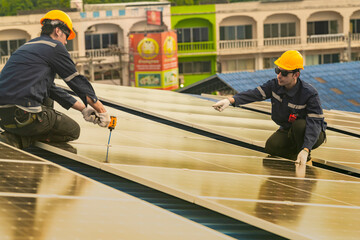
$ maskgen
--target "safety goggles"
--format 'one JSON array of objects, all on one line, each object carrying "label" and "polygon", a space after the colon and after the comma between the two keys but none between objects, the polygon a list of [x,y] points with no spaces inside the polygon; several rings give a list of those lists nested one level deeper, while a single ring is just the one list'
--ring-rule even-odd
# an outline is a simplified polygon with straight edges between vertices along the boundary
[{"label": "safety goggles", "polygon": [[277,66],[275,69],[275,73],[277,74],[281,73],[281,75],[285,77],[290,73],[295,73],[299,71],[297,70],[288,71],[286,70],[280,70]]},{"label": "safety goggles", "polygon": [[65,26],[61,26],[60,28],[66,36],[66,39],[68,39],[70,35],[70,30]]}]

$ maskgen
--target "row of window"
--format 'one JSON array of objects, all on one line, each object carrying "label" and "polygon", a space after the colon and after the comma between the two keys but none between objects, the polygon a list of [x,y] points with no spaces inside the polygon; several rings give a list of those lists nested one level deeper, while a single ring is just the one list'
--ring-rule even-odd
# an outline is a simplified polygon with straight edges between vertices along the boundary
[{"label": "row of window", "polygon": [[[231,60],[223,61],[223,70],[227,72],[247,71],[251,71],[255,69],[255,59],[234,59],[236,60]],[[314,65],[330,63],[336,63],[340,62],[340,54],[323,54],[321,55],[307,55],[306,58],[306,65]],[[265,58],[263,59],[263,63],[264,69],[275,68],[275,66],[274,61],[278,58],[276,57],[273,57],[269,58]]]},{"label": "row of window", "polygon": [[[296,22],[290,22],[288,23],[284,23],[264,24],[264,38],[292,37],[296,36]],[[237,26],[224,26],[220,27],[220,40],[237,40],[252,39],[252,25],[239,25]],[[338,33],[338,24],[336,20],[332,21],[325,21],[307,22],[307,35],[335,34]],[[352,20],[353,29],[353,33],[360,33],[360,20]]]},{"label": "row of window", "polygon": [[104,49],[109,47],[109,45],[118,45],[118,34],[116,33],[105,33],[101,34],[86,34],[85,37],[85,48],[86,50],[95,49]]},{"label": "row of window", "polygon": [[[179,74],[200,74],[211,73],[211,61],[199,61],[197,62],[179,62]],[[246,71],[251,71],[255,70],[255,59],[236,59],[232,60],[228,60],[222,61],[222,66],[223,70],[227,72]],[[314,65],[332,63],[336,63],[340,62],[340,54],[331,54],[309,55],[306,56],[306,65]],[[269,58],[264,58],[263,63],[264,69],[275,68],[274,62],[278,57],[271,57]]]},{"label": "row of window", "polygon": [[177,31],[177,39],[178,43],[198,42],[204,42],[209,41],[209,32],[207,27],[199,27],[195,28],[178,28]]},{"label": "row of window", "polygon": [[[220,40],[238,40],[253,39],[253,34],[252,25],[238,25],[234,26],[220,26]],[[264,24],[264,38],[292,37],[296,35],[296,22],[290,22],[288,23],[284,23]],[[177,28],[178,39],[178,43],[193,42],[197,42],[208,41],[208,32],[207,28]],[[338,23],[335,19],[330,21],[316,21],[307,23],[307,35],[338,34]],[[351,20],[351,29],[352,33],[360,33],[360,18],[355,20]]]},{"label": "row of window", "polygon": [[211,73],[211,61],[198,61],[194,62],[179,62],[178,65],[179,70],[179,74],[198,74]]},{"label": "row of window", "polygon": [[10,40],[0,41],[0,57],[4,56],[8,56],[15,52],[17,48],[18,48],[26,42],[26,39],[18,39],[16,40]]}]

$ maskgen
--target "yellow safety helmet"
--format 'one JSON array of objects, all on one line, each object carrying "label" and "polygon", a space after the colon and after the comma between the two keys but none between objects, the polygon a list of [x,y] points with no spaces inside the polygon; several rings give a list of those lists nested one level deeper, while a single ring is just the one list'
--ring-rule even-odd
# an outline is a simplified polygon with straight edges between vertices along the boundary
[{"label": "yellow safety helmet", "polygon": [[73,29],[73,26],[72,21],[68,15],[64,12],[60,10],[52,10],[45,14],[46,15],[42,18],[41,18],[40,22],[43,26],[43,22],[45,19],[54,20],[58,20],[62,22],[67,26],[70,31],[70,34],[67,40],[71,40],[75,38],[76,35]]},{"label": "yellow safety helmet", "polygon": [[303,62],[303,58],[301,54],[298,51],[294,50],[290,50],[285,52],[273,63],[279,67],[283,68],[283,69],[287,70],[304,69]]}]

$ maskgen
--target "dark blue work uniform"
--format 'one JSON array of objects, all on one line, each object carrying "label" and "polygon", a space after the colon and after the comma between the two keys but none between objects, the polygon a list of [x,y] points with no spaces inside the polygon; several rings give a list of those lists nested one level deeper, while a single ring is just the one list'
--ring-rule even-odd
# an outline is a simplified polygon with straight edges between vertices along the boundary
[{"label": "dark blue work uniform", "polygon": [[[271,116],[273,121],[281,127],[276,134],[277,138],[273,136],[268,139],[265,150],[270,154],[294,159],[299,151],[304,148],[313,149],[319,146],[324,141],[325,135],[326,124],[317,90],[309,84],[303,81],[299,78],[295,86],[288,91],[284,86],[280,86],[277,79],[275,78],[254,89],[239,93],[233,96],[235,100],[234,106],[237,106],[256,101],[260,101],[271,98],[272,110]],[[284,139],[278,137],[282,135]],[[321,139],[319,139],[321,134]]]},{"label": "dark blue work uniform", "polygon": [[[54,83],[54,79],[57,73],[66,83],[80,98],[87,105],[86,95],[96,102],[97,98],[91,85],[86,78],[78,73],[72,60],[66,48],[60,41],[54,40],[50,37],[46,35],[31,40],[16,50],[8,60],[0,75],[0,124],[3,129],[12,133],[22,136],[38,136],[37,140],[54,141],[67,141],[77,139],[81,129],[75,121],[63,114],[56,111],[50,107],[44,105],[44,101],[49,98],[57,102],[66,109],[72,107],[76,101],[76,99],[60,88],[56,87]],[[14,114],[18,116],[14,122]]]}]

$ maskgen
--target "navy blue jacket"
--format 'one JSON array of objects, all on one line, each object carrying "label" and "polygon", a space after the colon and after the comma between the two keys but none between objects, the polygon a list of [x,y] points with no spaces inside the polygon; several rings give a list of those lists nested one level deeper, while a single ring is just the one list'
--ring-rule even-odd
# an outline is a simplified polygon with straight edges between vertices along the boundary
[{"label": "navy blue jacket", "polygon": [[326,123],[324,120],[323,112],[317,90],[309,84],[299,79],[294,87],[287,92],[286,87],[278,85],[277,79],[275,78],[254,89],[239,93],[233,96],[235,100],[234,106],[237,106],[257,101],[260,101],[271,98],[272,108],[271,118],[274,122],[284,129],[288,129],[292,126],[288,120],[290,114],[295,114],[298,119],[306,119],[306,125],[304,141],[302,148],[307,148],[311,150],[318,138],[321,131],[325,131],[326,127]]},{"label": "navy blue jacket", "polygon": [[42,36],[31,40],[16,50],[9,59],[0,74],[0,105],[18,105],[26,107],[36,107],[41,106],[45,98],[49,97],[56,101],[67,110],[76,102],[76,99],[60,88],[56,87],[54,83],[54,79],[57,73],[80,98],[87,105],[86,95],[88,96],[95,102],[98,100],[91,85],[86,78],[78,73],[72,60],[66,48],[60,41],[54,40],[46,35]]}]

